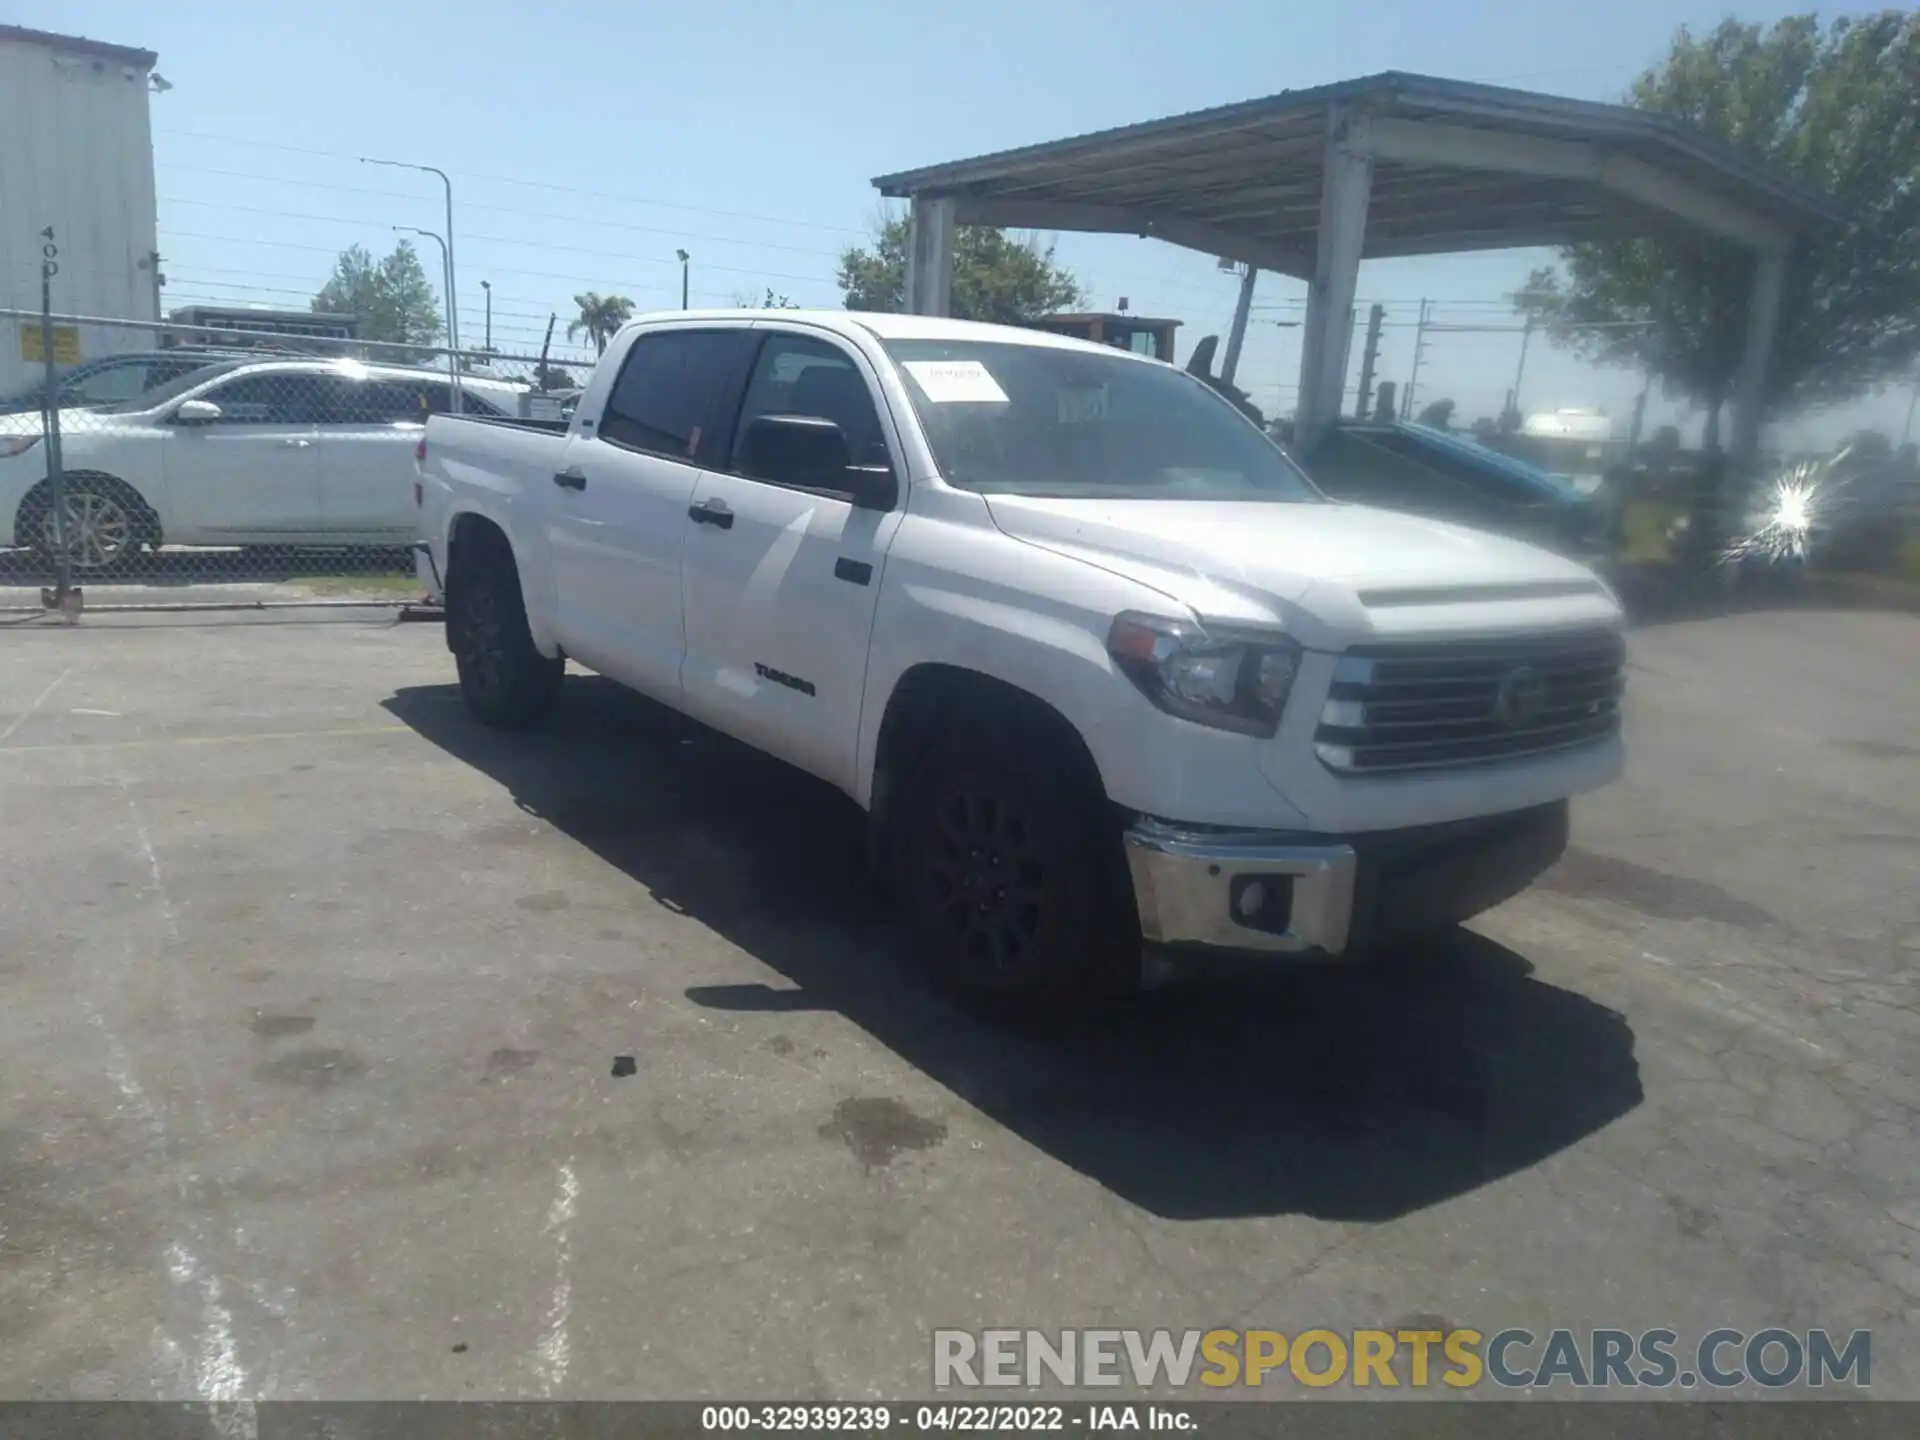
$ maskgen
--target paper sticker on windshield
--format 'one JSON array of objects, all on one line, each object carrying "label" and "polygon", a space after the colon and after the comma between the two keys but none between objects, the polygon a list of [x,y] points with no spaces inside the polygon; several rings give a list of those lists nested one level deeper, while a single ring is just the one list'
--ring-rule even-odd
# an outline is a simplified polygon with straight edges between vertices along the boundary
[{"label": "paper sticker on windshield", "polygon": [[904,361],[903,366],[931,403],[1009,403],[1007,395],[983,365],[977,361]]},{"label": "paper sticker on windshield", "polygon": [[1058,422],[1063,425],[1096,422],[1106,419],[1108,411],[1108,388],[1102,385],[1094,387],[1074,389],[1062,389],[1056,392],[1058,404]]}]

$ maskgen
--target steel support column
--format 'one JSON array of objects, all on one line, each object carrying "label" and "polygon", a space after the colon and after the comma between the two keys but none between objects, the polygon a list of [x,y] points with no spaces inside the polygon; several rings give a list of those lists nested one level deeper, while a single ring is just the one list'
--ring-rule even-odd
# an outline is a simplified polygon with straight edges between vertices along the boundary
[{"label": "steel support column", "polygon": [[1248,265],[1243,277],[1222,363],[1221,377],[1228,385],[1234,383],[1248,325],[1252,301],[1259,271],[1256,267]]},{"label": "steel support column", "polygon": [[1784,247],[1771,247],[1757,251],[1749,300],[1743,353],[1735,379],[1733,429],[1729,453],[1736,465],[1748,465],[1757,458],[1769,371],[1775,341],[1787,257]]},{"label": "steel support column", "polygon": [[1294,436],[1294,451],[1305,455],[1338,419],[1343,392],[1358,272],[1364,243],[1373,167],[1369,119],[1364,113],[1352,114],[1335,109],[1329,114],[1315,264],[1306,311]]},{"label": "steel support column", "polygon": [[904,302],[907,313],[946,317],[950,312],[951,287],[956,204],[952,198],[915,195],[911,198]]}]

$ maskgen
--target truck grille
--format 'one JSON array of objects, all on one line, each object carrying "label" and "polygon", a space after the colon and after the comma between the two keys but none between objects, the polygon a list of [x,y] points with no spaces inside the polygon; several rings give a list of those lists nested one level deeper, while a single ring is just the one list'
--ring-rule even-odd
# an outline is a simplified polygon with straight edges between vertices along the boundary
[{"label": "truck grille", "polygon": [[1340,655],[1316,732],[1315,749],[1323,763],[1340,772],[1371,773],[1486,763],[1559,750],[1600,740],[1618,731],[1625,645],[1617,632],[1599,631],[1489,640],[1361,646]]}]

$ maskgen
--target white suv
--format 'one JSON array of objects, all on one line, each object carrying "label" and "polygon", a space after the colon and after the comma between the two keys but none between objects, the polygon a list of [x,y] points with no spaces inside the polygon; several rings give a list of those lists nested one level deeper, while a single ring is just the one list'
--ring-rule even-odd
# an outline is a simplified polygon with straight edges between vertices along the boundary
[{"label": "white suv", "polygon": [[[69,550],[76,575],[101,576],[121,568],[144,547],[164,544],[261,546],[407,545],[414,537],[414,450],[429,415],[449,410],[450,382],[445,373],[343,360],[236,361],[209,366],[117,406],[60,412],[62,460],[67,479]],[[0,417],[0,540],[52,551],[55,530],[42,416],[30,413]],[[522,385],[462,376],[462,409],[479,416],[512,416]]]}]

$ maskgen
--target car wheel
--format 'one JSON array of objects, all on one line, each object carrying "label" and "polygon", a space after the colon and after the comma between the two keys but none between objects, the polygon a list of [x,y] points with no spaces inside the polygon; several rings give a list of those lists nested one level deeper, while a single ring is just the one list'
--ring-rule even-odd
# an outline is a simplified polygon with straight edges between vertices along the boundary
[{"label": "car wheel", "polygon": [[[125,483],[106,476],[70,475],[65,484],[66,543],[69,568],[76,579],[97,579],[121,573],[136,559],[143,545],[157,541],[157,527],[145,502]],[[20,537],[33,547],[50,567],[58,564],[59,530],[50,488],[43,484],[28,497],[19,520]]]},{"label": "car wheel", "polygon": [[507,543],[492,531],[469,540],[461,547],[449,578],[446,621],[462,693],[474,715],[488,726],[505,729],[532,729],[547,721],[558,704],[565,660],[543,656],[532,641],[516,566]]},{"label": "car wheel", "polygon": [[975,999],[1046,1010],[1136,987],[1141,969],[1138,929],[1120,855],[1118,828],[1109,818],[1104,797],[1074,779],[1073,768],[1023,726],[990,722],[946,730],[923,749],[905,785],[896,818],[901,899],[935,983]]}]

